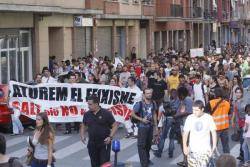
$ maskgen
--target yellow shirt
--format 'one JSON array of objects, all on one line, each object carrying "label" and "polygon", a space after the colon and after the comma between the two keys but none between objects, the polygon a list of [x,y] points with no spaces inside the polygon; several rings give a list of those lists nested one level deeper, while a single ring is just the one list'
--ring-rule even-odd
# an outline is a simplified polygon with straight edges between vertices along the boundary
[{"label": "yellow shirt", "polygon": [[177,76],[179,75],[175,76],[172,75],[167,78],[167,83],[169,87],[169,90],[173,89],[177,89],[179,85],[179,76]]}]

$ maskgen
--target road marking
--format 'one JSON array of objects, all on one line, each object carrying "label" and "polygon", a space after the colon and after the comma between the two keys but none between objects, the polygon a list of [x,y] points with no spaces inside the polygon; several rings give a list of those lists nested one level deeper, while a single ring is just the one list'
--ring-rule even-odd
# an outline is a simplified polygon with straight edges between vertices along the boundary
[{"label": "road marking", "polygon": [[[25,156],[25,155],[27,152],[27,144],[23,146],[25,146],[25,147],[16,151],[12,152],[8,154],[10,157],[21,157]],[[59,142],[63,141],[71,137],[72,136],[56,136],[55,140],[55,144]]]},{"label": "road marking", "polygon": [[79,141],[77,142],[57,151],[56,150],[55,157],[57,159],[62,159],[81,150],[85,149],[87,146],[82,143],[82,141]]},{"label": "road marking", "polygon": [[[124,150],[132,145],[137,142],[137,139],[121,139],[120,142],[121,147],[120,150],[121,152],[124,151]],[[84,158],[82,159],[84,160],[90,160],[90,157],[88,156]],[[111,152],[111,156],[114,156],[115,154],[112,150]]]},{"label": "road marking", "polygon": [[12,139],[8,140],[7,141],[7,148],[11,147],[12,146],[16,145],[23,142],[26,142],[27,136],[19,136]]}]

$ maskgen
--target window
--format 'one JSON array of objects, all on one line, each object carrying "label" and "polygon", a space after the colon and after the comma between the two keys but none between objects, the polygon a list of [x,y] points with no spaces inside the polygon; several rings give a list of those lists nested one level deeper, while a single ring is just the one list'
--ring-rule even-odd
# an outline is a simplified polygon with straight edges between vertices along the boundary
[{"label": "window", "polygon": [[32,63],[31,52],[31,35],[30,31],[22,30],[18,33],[20,34],[12,35],[7,34],[5,35],[0,37],[0,70],[1,68],[0,77],[0,83],[3,84],[7,84],[9,80],[15,80],[21,82],[26,82],[32,79],[31,75],[32,77],[31,67]]}]

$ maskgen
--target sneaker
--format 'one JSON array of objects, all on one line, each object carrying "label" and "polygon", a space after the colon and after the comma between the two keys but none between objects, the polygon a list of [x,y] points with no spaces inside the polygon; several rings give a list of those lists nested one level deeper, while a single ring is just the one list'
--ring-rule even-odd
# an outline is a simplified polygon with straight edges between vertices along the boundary
[{"label": "sneaker", "polygon": [[183,162],[178,162],[177,165],[179,166],[186,167],[185,162],[181,161]]},{"label": "sneaker", "polygon": [[245,160],[244,159],[242,156],[238,156],[237,159],[241,161]]},{"label": "sneaker", "polygon": [[160,158],[161,158],[161,154],[158,152],[154,152],[155,157]]}]

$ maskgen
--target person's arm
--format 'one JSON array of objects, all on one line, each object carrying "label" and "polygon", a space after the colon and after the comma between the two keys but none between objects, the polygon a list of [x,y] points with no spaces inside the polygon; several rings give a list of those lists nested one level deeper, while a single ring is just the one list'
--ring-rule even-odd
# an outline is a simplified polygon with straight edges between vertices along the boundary
[{"label": "person's arm", "polygon": [[136,115],[134,111],[133,110],[131,116],[136,119],[140,121],[141,122],[145,123],[146,124],[150,122],[150,121],[145,118],[142,118]]},{"label": "person's arm", "polygon": [[114,122],[112,125],[112,127],[110,135],[106,138],[104,140],[105,145],[106,144],[110,144],[113,138],[113,137],[115,134],[118,128],[118,126],[117,122]]},{"label": "person's arm", "polygon": [[182,142],[183,146],[183,151],[184,155],[188,155],[189,151],[189,147],[187,146],[188,134],[191,132],[187,131],[184,131],[183,134],[183,144]]},{"label": "person's arm", "polygon": [[215,150],[217,145],[217,135],[216,130],[212,130],[214,131],[211,131],[212,139],[212,154]]},{"label": "person's arm", "polygon": [[86,143],[86,136],[85,131],[86,133],[87,126],[84,125],[84,123],[81,123],[80,128],[80,136],[81,140],[85,145]]},{"label": "person's arm", "polygon": [[155,133],[157,136],[158,134],[158,130],[157,117],[157,113],[155,112],[153,116],[154,121]]},{"label": "person's arm", "polygon": [[51,133],[50,136],[48,140],[48,162],[47,167],[51,167],[53,154],[53,136]]}]

